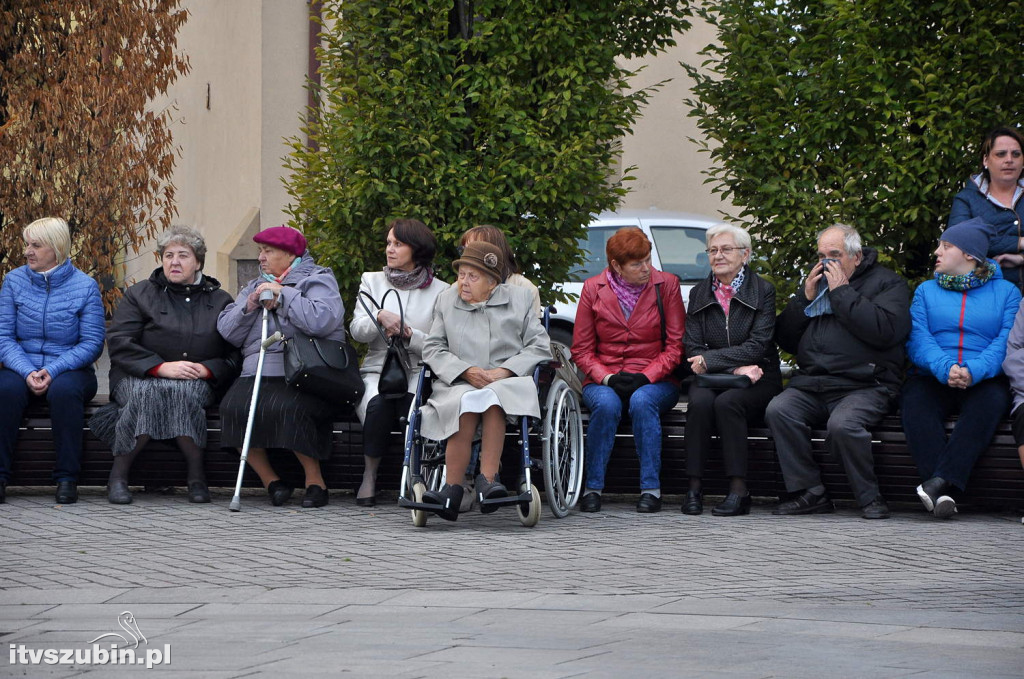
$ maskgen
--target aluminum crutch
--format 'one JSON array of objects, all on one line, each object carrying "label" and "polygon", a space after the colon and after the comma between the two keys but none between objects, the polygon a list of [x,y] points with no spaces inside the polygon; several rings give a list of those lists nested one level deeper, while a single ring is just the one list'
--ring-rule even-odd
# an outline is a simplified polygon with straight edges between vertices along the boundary
[{"label": "aluminum crutch", "polygon": [[[249,413],[244,437],[239,468],[237,476],[234,494],[228,509],[233,512],[241,511],[240,492],[249,450],[263,366],[266,350],[269,346],[283,338],[279,330],[267,338],[268,308],[263,304],[260,351],[257,364],[253,389],[250,401]],[[261,303],[273,300],[273,293],[269,290],[264,290],[259,299]]]}]

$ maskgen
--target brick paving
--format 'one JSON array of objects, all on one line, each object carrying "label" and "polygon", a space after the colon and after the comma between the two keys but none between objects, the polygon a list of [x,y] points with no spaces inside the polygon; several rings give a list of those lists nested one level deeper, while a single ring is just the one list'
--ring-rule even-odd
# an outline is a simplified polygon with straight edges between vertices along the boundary
[{"label": "brick paving", "polygon": [[[648,676],[1024,676],[1024,529],[1017,515],[967,514],[939,523],[916,507],[905,507],[889,521],[864,522],[853,509],[816,517],[772,517],[769,506],[756,506],[751,516],[734,519],[683,516],[674,503],[659,515],[637,515],[628,501],[608,503],[601,514],[554,519],[545,509],[538,527],[523,528],[512,510],[468,515],[453,525],[433,518],[424,530],[412,527],[408,513],[387,502],[373,510],[356,507],[350,495],[336,493],[324,509],[273,508],[261,493],[245,494],[241,514],[227,511],[229,492],[216,490],[212,505],[190,505],[183,496],[137,496],[132,506],[109,505],[99,489],[86,490],[79,504],[55,507],[50,492],[12,488],[0,512],[0,633],[6,643],[40,649],[84,642],[116,628],[117,614],[130,609],[152,646],[174,645],[173,663],[153,669],[184,677],[308,676],[319,671],[348,676],[620,677],[627,673]],[[0,676],[105,676],[137,668],[14,665],[5,656]]]}]

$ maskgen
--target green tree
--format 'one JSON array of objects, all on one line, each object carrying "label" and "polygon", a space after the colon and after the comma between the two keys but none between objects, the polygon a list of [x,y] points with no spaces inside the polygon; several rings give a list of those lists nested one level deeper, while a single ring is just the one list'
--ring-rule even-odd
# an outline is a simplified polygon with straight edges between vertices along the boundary
[{"label": "green tree", "polygon": [[910,278],[927,276],[936,239],[945,225],[953,196],[980,165],[980,143],[985,133],[997,125],[1023,121],[1024,105],[1020,82],[1024,69],[1024,48],[1020,26],[1024,5],[1020,1],[996,2],[889,0],[716,0],[704,4],[700,14],[718,30],[718,41],[701,52],[707,59],[702,68],[686,67],[696,84],[690,105],[704,136],[699,142],[714,160],[708,182],[741,209],[739,219],[760,237],[768,268],[788,292],[810,261],[815,231],[839,220],[857,226],[867,242]]},{"label": "green tree", "polygon": [[420,218],[435,231],[442,249],[436,265],[443,278],[461,232],[476,224],[493,224],[505,229],[523,267],[549,300],[553,284],[567,279],[578,260],[577,240],[591,213],[613,208],[626,190],[608,179],[620,140],[637,118],[650,91],[629,91],[630,71],[620,59],[656,53],[673,44],[673,33],[688,29],[686,0],[592,0],[582,3],[530,0],[333,0],[326,2],[318,108],[312,112],[305,130],[313,144],[295,138],[288,166],[294,172],[287,185],[295,201],[291,213],[297,226],[304,227],[319,258],[335,269],[347,297],[352,300],[360,273],[383,265],[383,233],[389,220],[401,216]]},{"label": "green tree", "polygon": [[175,52],[176,34],[188,15],[177,7],[180,0],[1,0],[0,5],[0,225],[0,275],[22,264],[22,227],[44,215],[66,218],[73,238],[73,256],[77,266],[106,284],[105,297],[108,305],[116,294],[111,277],[117,257],[127,248],[137,249],[146,238],[169,226],[174,212],[174,188],[170,183],[175,151],[168,125],[169,111],[149,108],[150,102],[188,69],[187,59]]}]

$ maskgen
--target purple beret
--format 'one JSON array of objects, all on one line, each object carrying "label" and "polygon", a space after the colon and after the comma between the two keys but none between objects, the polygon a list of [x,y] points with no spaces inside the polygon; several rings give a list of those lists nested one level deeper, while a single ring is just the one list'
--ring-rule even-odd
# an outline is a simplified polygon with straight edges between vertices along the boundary
[{"label": "purple beret", "polygon": [[296,229],[284,225],[268,228],[257,233],[252,239],[257,243],[264,244],[290,253],[296,256],[301,256],[307,251],[307,241],[303,234]]}]

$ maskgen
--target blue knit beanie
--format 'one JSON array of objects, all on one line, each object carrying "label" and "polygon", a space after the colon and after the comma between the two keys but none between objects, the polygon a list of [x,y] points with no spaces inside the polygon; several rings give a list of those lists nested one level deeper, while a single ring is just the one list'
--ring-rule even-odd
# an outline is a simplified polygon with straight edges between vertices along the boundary
[{"label": "blue knit beanie", "polygon": [[980,218],[976,217],[949,227],[942,234],[939,240],[948,242],[957,247],[966,254],[981,262],[986,260],[993,229]]}]

